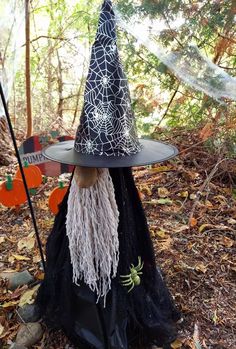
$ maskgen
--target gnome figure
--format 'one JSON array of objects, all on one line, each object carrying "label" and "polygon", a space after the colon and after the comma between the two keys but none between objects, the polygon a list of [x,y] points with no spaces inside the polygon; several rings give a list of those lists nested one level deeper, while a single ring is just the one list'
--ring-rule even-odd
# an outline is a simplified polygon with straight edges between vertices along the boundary
[{"label": "gnome figure", "polygon": [[47,242],[47,264],[45,278],[39,290],[37,301],[46,324],[51,328],[61,328],[78,348],[111,349],[126,349],[131,345],[145,347],[153,344],[168,349],[176,337],[175,323],[180,318],[160,272],[156,265],[153,249],[143,208],[133,179],[131,167],[161,162],[177,155],[177,149],[170,145],[155,141],[139,139],[137,135],[134,116],[132,111],[128,85],[118,54],[114,11],[110,0],[105,0],[102,6],[95,43],[92,47],[91,60],[86,84],[83,109],[75,140],[52,145],[45,150],[45,156],[51,160],[75,166],[68,192],[61,205],[52,230]]}]

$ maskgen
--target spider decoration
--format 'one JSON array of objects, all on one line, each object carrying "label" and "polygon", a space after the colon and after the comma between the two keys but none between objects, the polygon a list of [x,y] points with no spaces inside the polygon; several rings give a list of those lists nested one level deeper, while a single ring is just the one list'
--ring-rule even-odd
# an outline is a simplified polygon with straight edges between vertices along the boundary
[{"label": "spider decoration", "polygon": [[131,286],[128,291],[128,293],[136,286],[140,285],[141,280],[139,275],[143,274],[141,271],[143,268],[144,263],[141,261],[141,257],[139,255],[138,258],[138,265],[136,266],[135,267],[132,263],[130,269],[130,274],[126,275],[120,275],[121,278],[123,278],[125,279],[121,281],[121,284],[126,287],[127,287]]}]

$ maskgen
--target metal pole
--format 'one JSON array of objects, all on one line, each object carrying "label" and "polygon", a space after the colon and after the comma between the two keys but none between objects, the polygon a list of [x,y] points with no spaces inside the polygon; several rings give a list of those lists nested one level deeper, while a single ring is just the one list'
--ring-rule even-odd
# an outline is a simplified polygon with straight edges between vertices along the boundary
[{"label": "metal pole", "polygon": [[1,98],[5,113],[9,128],[14,147],[19,166],[23,181],[27,197],[29,207],[35,232],[39,250],[41,257],[44,270],[45,270],[45,263],[42,246],[36,221],[33,207],[29,192],[26,181],[25,175],[23,169],[22,163],[21,161],[19,152],[16,141],[13,128],[11,122],[10,116],[8,110],[7,105],[2,86],[1,81],[0,83],[0,92]]}]

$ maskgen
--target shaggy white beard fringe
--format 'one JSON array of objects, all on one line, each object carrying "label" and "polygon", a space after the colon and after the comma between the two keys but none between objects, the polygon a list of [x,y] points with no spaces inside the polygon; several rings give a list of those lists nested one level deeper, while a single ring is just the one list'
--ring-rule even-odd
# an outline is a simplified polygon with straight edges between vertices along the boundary
[{"label": "shaggy white beard fringe", "polygon": [[92,291],[97,291],[97,302],[100,297],[104,297],[104,307],[106,300],[106,296],[111,287],[111,279],[116,276],[119,259],[119,248],[118,231],[119,213],[116,202],[114,188],[108,169],[98,169],[98,180],[92,187],[86,188],[79,188],[74,178],[72,180],[68,200],[68,209],[66,221],[66,229],[69,242],[70,253],[73,270],[73,282],[79,286],[79,280],[83,280],[89,286]]}]

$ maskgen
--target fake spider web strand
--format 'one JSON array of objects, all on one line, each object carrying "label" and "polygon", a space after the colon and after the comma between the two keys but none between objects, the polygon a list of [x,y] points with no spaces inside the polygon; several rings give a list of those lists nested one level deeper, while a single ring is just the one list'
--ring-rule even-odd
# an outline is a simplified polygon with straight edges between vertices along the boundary
[{"label": "fake spider web strand", "polygon": [[[24,32],[24,6],[15,0],[10,0],[6,2],[1,1],[0,4],[1,13],[0,24],[1,29],[0,44],[0,49],[1,55],[4,51],[4,57],[0,57],[4,59],[4,66],[0,66],[0,79],[4,92],[5,97],[8,102],[10,95],[21,56],[23,54]],[[0,103],[0,117],[5,115],[2,103]]]},{"label": "fake spider web strand", "polygon": [[205,93],[219,102],[223,103],[224,98],[227,98],[236,101],[236,78],[231,76],[211,61],[200,52],[196,45],[190,45],[178,52],[169,51],[156,42],[155,39],[159,37],[151,34],[156,31],[150,22],[148,34],[139,17],[128,19],[124,17],[115,6],[114,12],[119,26],[134,37],[138,43],[146,47],[148,51],[152,53],[161,61],[183,82],[195,89]]}]

